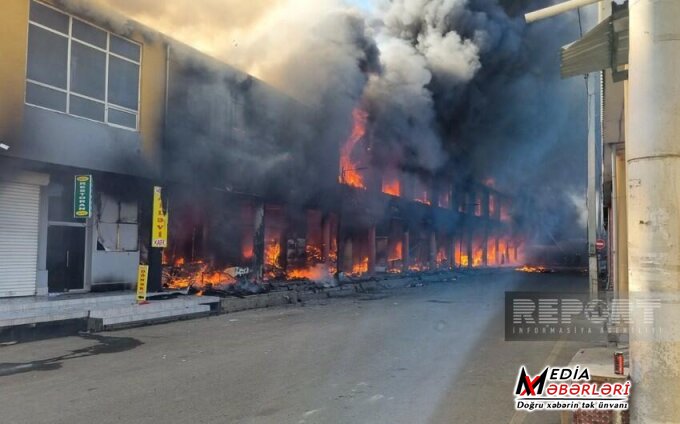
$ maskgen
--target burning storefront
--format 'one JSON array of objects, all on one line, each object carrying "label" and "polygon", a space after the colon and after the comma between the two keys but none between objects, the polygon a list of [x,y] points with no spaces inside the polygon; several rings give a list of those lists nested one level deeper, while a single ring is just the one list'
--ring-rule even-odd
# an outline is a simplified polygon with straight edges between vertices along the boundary
[{"label": "burning storefront", "polygon": [[[500,252],[501,241],[510,238],[512,222],[500,218],[509,215],[507,196],[481,184],[461,183],[455,174],[434,174],[397,165],[381,166],[372,154],[373,138],[371,115],[362,108],[353,108],[344,140],[335,147],[314,142],[308,135],[319,129],[308,126],[313,111],[249,76],[186,48],[173,51],[170,63],[170,96],[166,134],[165,176],[170,186],[171,222],[169,246],[165,253],[164,285],[169,289],[222,290],[243,280],[268,286],[281,282],[308,281],[333,285],[340,279],[392,274],[480,267],[512,266],[522,259]],[[278,113],[289,117],[284,123]]]}]

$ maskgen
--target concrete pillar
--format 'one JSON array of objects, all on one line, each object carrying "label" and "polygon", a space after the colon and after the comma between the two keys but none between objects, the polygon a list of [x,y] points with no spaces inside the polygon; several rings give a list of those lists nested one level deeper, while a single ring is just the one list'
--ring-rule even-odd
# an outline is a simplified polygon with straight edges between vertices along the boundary
[{"label": "concrete pillar", "polygon": [[456,234],[452,234],[450,238],[450,247],[449,268],[454,269],[456,266],[456,258],[457,240],[457,236]]},{"label": "concrete pillar", "polygon": [[263,279],[265,259],[265,207],[264,203],[260,202],[253,205],[253,221],[254,225],[253,242],[253,257],[252,262],[253,270],[253,274],[258,281]]},{"label": "concrete pillar", "polygon": [[680,286],[680,82],[678,75],[680,63],[680,0],[638,0],[629,3],[630,13],[630,47],[626,153],[627,167],[627,200],[629,287],[632,294],[662,299],[662,307],[656,311],[654,325],[657,330],[652,334],[630,333],[631,377],[633,382],[631,424],[662,424],[680,423],[680,310],[677,305]]},{"label": "concrete pillar", "polygon": [[616,177],[615,194],[616,198],[615,221],[615,242],[616,256],[617,260],[615,265],[616,269],[616,287],[619,295],[625,297],[628,293],[628,240],[627,217],[627,207],[626,188],[627,184],[626,175],[625,152],[619,151],[616,156]]},{"label": "concrete pillar", "polygon": [[588,113],[590,117],[588,129],[587,168],[588,172],[587,185],[587,207],[588,211],[587,232],[589,264],[589,284],[590,294],[592,298],[597,297],[598,289],[598,273],[596,244],[597,232],[597,212],[599,205],[599,200],[596,194],[596,176],[598,172],[597,166],[596,151],[595,122],[597,80],[592,73],[588,78]]},{"label": "concrete pillar", "polygon": [[[36,294],[40,296],[44,296],[48,295],[48,273],[46,264],[47,250],[48,218],[49,197],[47,187],[43,185],[40,189],[39,229],[38,234],[38,248],[36,276]],[[85,283],[90,280],[87,275],[85,277]]]},{"label": "concrete pillar", "polygon": [[496,265],[500,265],[501,263],[501,254],[499,250],[500,246],[500,237],[496,237],[495,242],[495,263]]},{"label": "concrete pillar", "polygon": [[482,266],[488,266],[488,223],[484,223],[483,235],[482,242],[481,240],[482,246],[481,244],[482,250]]},{"label": "concrete pillar", "polygon": [[436,269],[437,265],[437,254],[438,252],[437,239],[435,231],[430,231],[429,236],[429,247],[428,251],[429,255],[429,267],[431,270]]},{"label": "concrete pillar", "polygon": [[344,247],[340,256],[342,256],[341,262],[342,266],[342,272],[351,272],[354,264],[353,261],[353,241],[351,237],[345,237],[343,244]]},{"label": "concrete pillar", "polygon": [[403,271],[408,271],[410,264],[410,234],[408,229],[405,229],[403,233],[402,244],[402,267]]},{"label": "concrete pillar", "polygon": [[325,214],[322,220],[322,258],[324,263],[328,264],[329,262],[331,250],[331,217],[329,214]]},{"label": "concrete pillar", "polygon": [[368,231],[368,241],[367,245],[368,247],[368,275],[374,275],[376,267],[376,228],[373,224]]},{"label": "concrete pillar", "polygon": [[[160,292],[162,289],[162,248],[157,248],[152,246],[152,238],[150,236],[148,246],[148,261],[149,271],[148,269],[147,289],[148,293]],[[153,184],[151,184],[147,192],[148,193],[143,202],[147,210],[148,216],[148,223],[151,223],[153,219]],[[166,198],[163,196],[164,207],[167,207]]]},{"label": "concrete pillar", "polygon": [[473,229],[468,227],[466,230],[466,238],[467,262],[467,267],[470,268],[473,266]]},{"label": "concrete pillar", "polygon": [[483,228],[482,251],[482,266],[488,266],[488,247],[489,225],[490,216],[489,205],[489,190],[483,190],[482,195],[482,208]]}]

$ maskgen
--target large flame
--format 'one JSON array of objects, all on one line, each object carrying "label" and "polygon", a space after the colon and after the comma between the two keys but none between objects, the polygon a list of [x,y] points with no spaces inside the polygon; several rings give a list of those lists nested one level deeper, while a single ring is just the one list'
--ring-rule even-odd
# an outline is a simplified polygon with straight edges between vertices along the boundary
[{"label": "large flame", "polygon": [[214,269],[207,263],[202,261],[198,261],[187,263],[185,259],[181,257],[174,260],[173,266],[164,270],[163,277],[163,283],[166,288],[178,290],[192,287],[199,291],[199,295],[205,290],[209,288],[231,285],[237,281],[234,275],[235,268],[231,267],[226,267],[222,269]]},{"label": "large flame", "polygon": [[496,265],[497,263],[496,247],[496,243],[495,239],[490,238],[487,243],[487,264],[490,266]]},{"label": "large flame", "polygon": [[387,177],[383,177],[382,186],[382,192],[389,195],[396,196],[401,196],[401,189],[400,182],[398,178],[392,178],[388,179]]},{"label": "large flame", "polygon": [[354,276],[357,276],[368,273],[368,257],[364,257],[362,260],[354,264],[353,265],[352,270],[350,274]]},{"label": "large flame", "polygon": [[393,244],[387,260],[388,264],[387,271],[391,273],[399,273],[402,271],[403,257],[403,242],[400,240]]},{"label": "large flame", "polygon": [[480,241],[479,242],[473,243],[472,262],[472,267],[480,267],[484,265],[483,260],[483,249]]},{"label": "large flame", "polygon": [[352,160],[352,154],[357,144],[363,137],[366,131],[367,113],[361,109],[355,108],[352,113],[353,119],[353,127],[350,136],[340,150],[340,171],[339,182],[354,187],[364,189],[366,188],[363,177],[358,169],[358,164]]}]

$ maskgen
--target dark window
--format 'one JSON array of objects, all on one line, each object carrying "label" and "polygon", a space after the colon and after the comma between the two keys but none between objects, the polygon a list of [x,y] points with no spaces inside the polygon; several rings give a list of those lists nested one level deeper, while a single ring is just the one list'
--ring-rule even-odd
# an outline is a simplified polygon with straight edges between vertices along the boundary
[{"label": "dark window", "polygon": [[79,116],[103,122],[105,117],[105,108],[104,104],[80,97],[72,95],[71,94],[69,104],[69,113]]},{"label": "dark window", "polygon": [[30,20],[65,34],[68,34],[69,20],[69,16],[59,12],[51,8],[36,2],[31,2],[30,13]]},{"label": "dark window", "polygon": [[74,18],[72,26],[72,34],[73,38],[86,42],[105,50],[107,47],[107,33],[104,31],[94,27]]},{"label": "dark window", "polygon": [[26,101],[31,104],[63,112],[66,112],[66,93],[28,82],[26,88]]},{"label": "dark window", "polygon": [[108,116],[108,122],[112,124],[118,125],[133,129],[137,127],[137,115],[129,113],[115,109],[109,107]]},{"label": "dark window", "polygon": [[64,37],[34,25],[30,25],[29,32],[28,55],[28,67],[27,74],[29,79],[54,86],[59,88],[66,89],[67,62],[68,52],[68,39]]},{"label": "dark window", "polygon": [[29,29],[26,98],[26,103],[132,129],[137,129],[139,101],[141,46],[35,1],[31,1]]},{"label": "dark window", "polygon": [[108,101],[113,104],[118,105],[133,110],[138,110],[139,65],[130,62],[125,60],[110,56],[109,61],[109,75],[108,88],[109,92]]},{"label": "dark window", "polygon": [[74,41],[71,47],[71,90],[76,93],[104,101],[105,99],[105,91],[106,55],[104,52],[97,50]]},{"label": "dark window", "polygon": [[140,60],[140,46],[136,44],[132,43],[112,34],[110,42],[110,51],[115,54],[125,57],[134,61],[139,62]]}]

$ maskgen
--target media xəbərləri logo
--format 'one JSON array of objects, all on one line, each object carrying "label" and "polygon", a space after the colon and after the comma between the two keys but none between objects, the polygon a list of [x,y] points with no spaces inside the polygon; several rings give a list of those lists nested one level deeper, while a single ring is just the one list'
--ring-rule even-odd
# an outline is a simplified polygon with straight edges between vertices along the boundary
[{"label": "media x\u0259b\u0259rl\u0259ri logo", "polygon": [[629,398],[631,386],[630,381],[597,384],[591,381],[590,370],[586,367],[582,368],[577,365],[572,368],[564,367],[547,367],[540,373],[532,377],[528,374],[526,366],[522,366],[519,371],[515,392],[515,409],[525,411],[588,410],[627,410],[629,406]]}]

